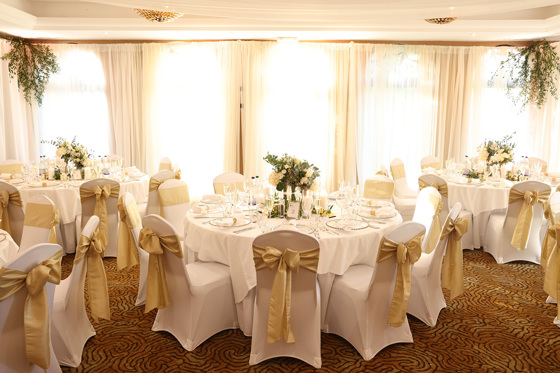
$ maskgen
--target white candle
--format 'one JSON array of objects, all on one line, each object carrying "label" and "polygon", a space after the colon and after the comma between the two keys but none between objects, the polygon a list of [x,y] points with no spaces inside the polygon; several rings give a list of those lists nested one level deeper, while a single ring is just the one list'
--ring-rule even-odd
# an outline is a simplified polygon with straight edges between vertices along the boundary
[{"label": "white candle", "polygon": [[312,198],[309,196],[305,196],[303,199],[303,207],[305,211],[307,211],[311,209],[312,202]]},{"label": "white candle", "polygon": [[48,172],[48,178],[49,180],[53,180],[54,178],[54,172],[55,172],[53,167],[49,167]]},{"label": "white candle", "polygon": [[86,180],[88,180],[92,179],[92,173],[91,168],[87,167],[88,168],[85,168],[84,172],[84,176]]},{"label": "white candle", "polygon": [[324,210],[326,210],[328,208],[328,204],[326,191],[322,190],[320,196],[320,207]]}]

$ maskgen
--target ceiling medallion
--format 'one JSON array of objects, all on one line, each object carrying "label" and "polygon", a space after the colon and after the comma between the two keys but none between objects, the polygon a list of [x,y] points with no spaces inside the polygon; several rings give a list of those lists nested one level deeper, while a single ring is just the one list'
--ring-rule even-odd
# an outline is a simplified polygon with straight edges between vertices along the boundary
[{"label": "ceiling medallion", "polygon": [[425,19],[426,22],[436,24],[447,24],[452,22],[456,20],[458,18],[456,17],[444,17],[440,18],[435,18]]},{"label": "ceiling medallion", "polygon": [[154,10],[142,9],[135,8],[134,10],[141,16],[146,19],[153,22],[162,23],[171,22],[183,16],[183,13],[172,12],[158,11]]}]

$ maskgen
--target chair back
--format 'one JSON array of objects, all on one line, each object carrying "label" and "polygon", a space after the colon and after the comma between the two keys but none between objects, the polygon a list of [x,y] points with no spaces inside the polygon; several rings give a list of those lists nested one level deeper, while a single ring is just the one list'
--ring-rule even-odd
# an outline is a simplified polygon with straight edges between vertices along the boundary
[{"label": "chair back", "polygon": [[[21,244],[21,241],[24,223],[24,212],[23,207],[15,203],[10,202],[7,206],[8,216],[9,214],[9,220],[5,217],[1,217],[3,222],[0,221],[0,228],[8,231],[6,223],[9,222],[9,232],[11,236],[18,246]],[[0,194],[4,189],[9,195],[13,196],[15,195],[17,200],[22,201],[20,193],[16,187],[4,181],[0,181]],[[13,197],[9,197],[11,201],[14,201]],[[0,203],[0,210],[2,206]]]},{"label": "chair back", "polygon": [[428,155],[421,159],[421,169],[423,170],[427,168],[432,168],[437,170],[441,169],[441,164],[438,158],[434,156]]},{"label": "chair back", "polygon": [[[430,262],[428,269],[428,276],[434,269],[438,269],[441,274],[441,266],[446,249],[448,240],[446,239],[440,239],[435,249],[430,253],[422,253],[422,257],[427,256]],[[445,221],[449,218],[454,220],[458,217],[462,207],[461,203],[457,202],[449,212],[446,217]]]},{"label": "chair back", "polygon": [[[426,184],[432,186],[437,183],[439,189],[443,187],[447,189],[448,184],[447,184],[446,180],[439,176],[434,174],[427,174],[419,176],[419,185],[421,181]],[[442,198],[443,205],[441,214],[440,215],[440,220],[443,224],[449,212],[448,195],[446,196],[440,193]]]},{"label": "chair back", "polygon": [[[0,372],[7,373],[42,373],[45,371],[36,365],[31,365],[26,357],[25,346],[24,315],[24,308],[28,294],[27,287],[25,286],[14,294],[0,303],[0,347]],[[39,244],[30,248],[25,252],[5,264],[6,268],[28,273],[42,262],[50,258],[62,249],[58,244]],[[61,370],[52,347],[51,338],[49,338],[50,361],[50,365],[46,372],[61,372]],[[47,281],[45,285],[47,296],[49,311],[49,315],[52,315],[52,311],[53,299],[56,285]]]},{"label": "chair back", "polygon": [[245,177],[241,174],[233,172],[225,172],[215,177],[213,181],[214,189],[215,194],[224,194],[224,184],[233,184],[237,190],[242,191],[244,190]]},{"label": "chair back", "polygon": [[21,174],[23,169],[23,162],[16,160],[3,160],[5,161],[0,161],[0,174],[4,173],[9,174]]},{"label": "chair back", "polygon": [[550,206],[552,213],[553,214],[557,224],[560,224],[560,192],[554,192],[550,195],[548,203],[549,207]]},{"label": "chair back", "polygon": [[173,169],[171,160],[167,157],[165,157],[160,160],[159,169],[158,171],[168,170],[172,171]]},{"label": "chair back", "polygon": [[177,232],[180,232],[179,237],[182,238],[184,229],[184,220],[187,212],[190,206],[190,198],[187,184],[183,181],[175,179],[171,179],[166,181],[159,187],[158,192],[160,201],[162,208],[162,216],[172,224]]},{"label": "chair back", "polygon": [[[426,187],[420,191],[417,200],[417,202],[412,220],[421,224],[425,227],[426,231],[422,246],[422,251],[425,252],[427,248],[431,235],[436,235],[436,230],[441,228],[434,225],[434,216],[437,212],[439,207],[442,202],[442,198],[439,192],[433,187]],[[436,237],[432,243],[437,244]],[[437,219],[439,223],[439,212]]]},{"label": "chair back", "polygon": [[155,186],[154,181],[160,184],[169,179],[175,178],[175,173],[170,170],[162,170],[155,174],[150,178],[150,185],[154,185],[154,187],[150,187],[148,195],[147,204],[146,215],[155,214],[159,215],[161,212],[161,207],[159,199],[158,190]]},{"label": "chair back", "polygon": [[365,198],[386,200],[391,202],[394,192],[394,182],[389,177],[382,175],[375,175],[365,180],[364,187],[363,197]]},{"label": "chair back", "polygon": [[529,157],[528,159],[530,167],[534,165],[539,164],[541,165],[541,172],[547,172],[547,162],[542,159],[535,157]]},{"label": "chair back", "polygon": [[404,198],[413,198],[413,191],[409,187],[407,183],[406,174],[404,164],[402,160],[396,157],[390,164],[391,175],[395,183],[395,193],[397,197]]},{"label": "chair back", "polygon": [[20,248],[20,253],[35,245],[41,243],[56,243],[56,235],[53,233],[56,225],[55,223],[58,212],[53,201],[45,195],[35,195],[26,203],[24,224]]}]

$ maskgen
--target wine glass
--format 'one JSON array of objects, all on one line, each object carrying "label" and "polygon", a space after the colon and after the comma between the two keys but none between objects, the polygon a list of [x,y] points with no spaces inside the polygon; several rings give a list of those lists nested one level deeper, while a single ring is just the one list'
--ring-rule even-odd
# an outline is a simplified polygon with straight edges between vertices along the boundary
[{"label": "wine glass", "polygon": [[340,207],[341,211],[341,215],[343,219],[345,218],[345,214],[348,207],[348,196],[346,192],[347,191],[340,191],[341,195],[337,196],[336,201],[337,205]]}]

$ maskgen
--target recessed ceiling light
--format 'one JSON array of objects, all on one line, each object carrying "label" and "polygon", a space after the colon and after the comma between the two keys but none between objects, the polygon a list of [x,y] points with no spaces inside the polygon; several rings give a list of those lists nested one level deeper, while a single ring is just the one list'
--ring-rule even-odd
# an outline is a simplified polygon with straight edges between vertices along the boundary
[{"label": "recessed ceiling light", "polygon": [[471,36],[476,36],[476,33],[472,33]]},{"label": "recessed ceiling light", "polygon": [[105,30],[104,35],[108,35],[108,32],[106,31]]}]

